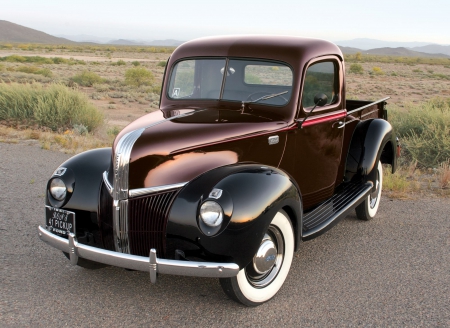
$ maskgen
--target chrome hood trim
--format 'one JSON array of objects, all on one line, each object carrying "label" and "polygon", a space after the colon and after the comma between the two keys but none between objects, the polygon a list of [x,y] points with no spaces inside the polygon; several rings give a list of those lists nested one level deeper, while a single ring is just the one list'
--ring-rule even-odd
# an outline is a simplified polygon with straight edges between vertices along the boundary
[{"label": "chrome hood trim", "polygon": [[164,191],[173,189],[177,189],[182,187],[184,186],[189,182],[181,182],[183,183],[172,184],[146,188],[140,188],[129,190],[129,198],[133,198],[150,194]]},{"label": "chrome hood trim", "polygon": [[[112,194],[113,200],[113,220],[114,242],[116,251],[123,253],[130,253],[128,237],[128,208],[129,186],[129,168],[131,152],[136,141],[142,134],[147,129],[167,121],[186,116],[192,115],[195,112],[190,112],[172,117],[151,124],[129,132],[120,138],[114,150],[113,165],[113,175],[114,179],[112,187],[108,181],[107,174],[102,174],[108,191]],[[149,193],[138,189],[140,191],[130,193],[141,195]]]}]

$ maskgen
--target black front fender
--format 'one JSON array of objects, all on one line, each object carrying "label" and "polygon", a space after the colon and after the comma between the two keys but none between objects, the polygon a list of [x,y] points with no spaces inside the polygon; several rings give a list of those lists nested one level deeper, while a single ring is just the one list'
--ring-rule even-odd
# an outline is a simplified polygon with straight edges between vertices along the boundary
[{"label": "black front fender", "polygon": [[70,186],[73,190],[68,196],[68,200],[63,205],[55,203],[48,191],[48,185],[47,190],[46,204],[74,210],[79,210],[93,212],[97,212],[98,208],[99,194],[99,190],[102,183],[102,175],[104,171],[108,169],[111,161],[111,148],[101,148],[87,151],[72,157],[59,166],[64,167],[68,170],[60,177],[66,184],[66,186]]},{"label": "black front fender", "polygon": [[[181,240],[199,249],[209,260],[222,261],[232,261],[242,268],[250,262],[256,252],[265,233],[272,219],[280,209],[287,209],[295,231],[301,224],[301,204],[299,192],[287,175],[283,172],[275,168],[252,164],[238,164],[214,169],[200,176],[192,181],[181,190],[173,204],[169,216],[167,228],[167,238],[174,240]],[[199,207],[205,200],[216,200],[224,210],[224,221],[219,229],[215,230],[202,226],[198,214]],[[209,198],[209,194],[214,187],[223,190],[222,196],[217,200]],[[296,231],[296,237],[301,234]]]}]

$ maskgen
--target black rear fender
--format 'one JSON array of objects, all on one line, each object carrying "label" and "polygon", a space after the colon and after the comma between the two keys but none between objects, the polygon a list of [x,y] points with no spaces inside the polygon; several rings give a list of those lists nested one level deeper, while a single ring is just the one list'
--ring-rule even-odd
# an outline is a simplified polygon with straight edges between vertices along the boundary
[{"label": "black rear fender", "polygon": [[[252,164],[238,164],[214,169],[198,177],[185,186],[178,195],[172,206],[167,227],[167,233],[168,239],[182,240],[198,247],[211,260],[229,260],[236,263],[242,268],[252,260],[271,221],[279,210],[286,208],[295,230],[301,227],[301,205],[299,192],[286,174],[275,168]],[[201,204],[207,200],[217,201],[222,207],[224,211],[224,220],[220,228],[210,228],[203,224],[197,215]],[[208,198],[213,187],[223,190],[222,196],[218,199]],[[300,235],[299,231],[295,231],[296,237]]]},{"label": "black rear fender", "polygon": [[381,119],[373,119],[360,122],[356,127],[352,138],[347,158],[346,164],[345,181],[362,178],[367,181],[374,181],[376,178],[376,165],[379,160],[385,164],[391,164],[393,174],[397,167],[397,163],[396,150],[397,144],[391,124],[385,120]]}]

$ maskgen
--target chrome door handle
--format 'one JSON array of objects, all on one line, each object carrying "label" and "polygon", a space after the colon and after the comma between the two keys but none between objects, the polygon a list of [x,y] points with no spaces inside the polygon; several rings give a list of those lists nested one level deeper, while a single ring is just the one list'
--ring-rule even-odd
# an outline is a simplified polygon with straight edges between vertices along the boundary
[{"label": "chrome door handle", "polygon": [[332,127],[335,127],[336,124],[338,124],[338,127],[336,128],[340,129],[344,127],[345,125],[346,124],[342,121],[338,121],[338,122],[333,123]]}]

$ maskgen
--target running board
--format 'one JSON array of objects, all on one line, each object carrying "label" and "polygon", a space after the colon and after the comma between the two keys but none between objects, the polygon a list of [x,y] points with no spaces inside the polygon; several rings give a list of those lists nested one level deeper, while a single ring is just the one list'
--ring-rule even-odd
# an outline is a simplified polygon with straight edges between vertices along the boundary
[{"label": "running board", "polygon": [[337,193],[316,208],[309,212],[304,214],[303,219],[302,240],[310,240],[320,235],[328,230],[346,216],[368,196],[373,186],[372,181],[360,184],[350,183]]}]

